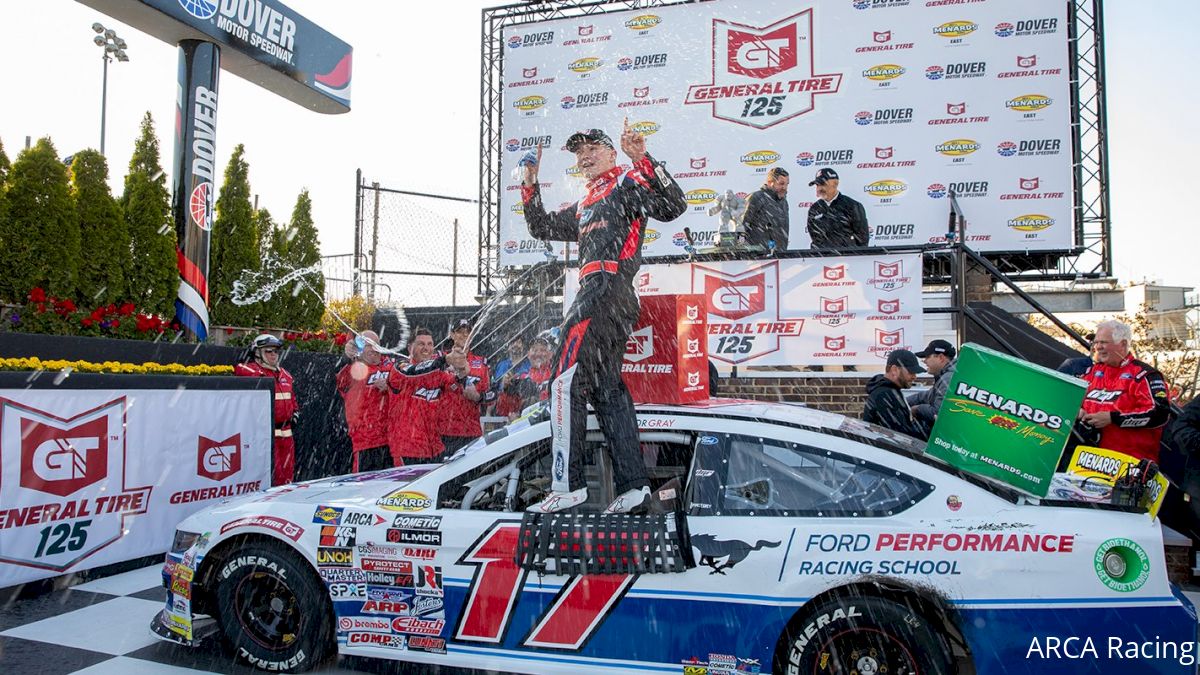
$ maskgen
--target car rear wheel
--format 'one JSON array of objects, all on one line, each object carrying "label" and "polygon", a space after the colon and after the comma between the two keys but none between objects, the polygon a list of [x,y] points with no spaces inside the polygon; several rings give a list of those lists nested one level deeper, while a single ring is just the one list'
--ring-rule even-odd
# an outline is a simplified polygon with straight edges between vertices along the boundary
[{"label": "car rear wheel", "polygon": [[238,658],[249,664],[264,670],[294,672],[307,670],[323,660],[331,647],[332,609],[323,587],[299,557],[283,543],[263,541],[239,549],[228,557],[217,572],[215,592],[219,622],[224,635]]},{"label": "car rear wheel", "polygon": [[916,610],[898,602],[878,597],[864,596],[849,596],[826,600],[788,625],[781,639],[773,672],[799,675],[950,675],[956,671],[943,635]]}]

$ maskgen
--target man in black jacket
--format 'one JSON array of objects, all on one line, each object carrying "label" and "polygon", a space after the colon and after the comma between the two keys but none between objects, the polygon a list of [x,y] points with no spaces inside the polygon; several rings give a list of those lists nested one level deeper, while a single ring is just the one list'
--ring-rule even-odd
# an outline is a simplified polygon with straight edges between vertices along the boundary
[{"label": "man in black jacket", "polygon": [[868,246],[870,230],[863,204],[839,192],[840,179],[836,171],[830,168],[821,168],[808,186],[816,186],[817,200],[810,206],[807,217],[807,230],[810,236],[812,249],[839,249]]},{"label": "man in black jacket", "polygon": [[786,197],[790,178],[788,172],[781,168],[773,168],[768,172],[766,183],[757,191],[750,196],[745,214],[742,219],[746,243],[750,245],[757,245],[769,252],[775,250],[780,251],[787,250],[790,224],[789,208]]},{"label": "man in black jacket", "polygon": [[649,483],[638,441],[634,405],[620,372],[625,345],[639,314],[639,303],[632,283],[641,263],[641,246],[648,219],[672,221],[688,209],[682,190],[666,171],[665,166],[646,153],[645,138],[631,128],[627,120],[619,144],[633,165],[628,172],[617,165],[613,141],[598,128],[576,133],[567,139],[566,150],[575,154],[578,168],[588,178],[587,193],[582,200],[558,212],[546,213],[536,176],[542,148],[527,162],[522,189],[525,220],[531,235],[542,240],[579,241],[580,288],[563,322],[549,392],[553,459],[551,492],[529,511],[553,512],[578,506],[588,500],[583,464],[588,401],[596,411],[613,465],[616,498],[605,512],[626,513],[644,506],[650,499]]},{"label": "man in black jacket", "polygon": [[923,440],[928,440],[929,428],[915,419],[901,391],[912,387],[917,375],[925,371],[911,351],[899,349],[891,352],[887,357],[885,374],[872,377],[866,388],[868,396],[863,413],[863,420]]},{"label": "man in black jacket", "polygon": [[1169,436],[1176,449],[1187,456],[1200,455],[1200,397],[1195,397],[1184,407],[1170,429]]}]

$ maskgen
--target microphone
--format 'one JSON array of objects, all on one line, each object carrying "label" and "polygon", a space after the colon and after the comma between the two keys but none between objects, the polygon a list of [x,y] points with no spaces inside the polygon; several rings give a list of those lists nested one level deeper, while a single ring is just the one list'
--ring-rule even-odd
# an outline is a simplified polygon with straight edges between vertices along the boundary
[{"label": "microphone", "polygon": [[685,251],[690,255],[694,255],[696,251],[694,244],[694,239],[689,227],[684,226],[683,231],[687,244],[685,247]]}]

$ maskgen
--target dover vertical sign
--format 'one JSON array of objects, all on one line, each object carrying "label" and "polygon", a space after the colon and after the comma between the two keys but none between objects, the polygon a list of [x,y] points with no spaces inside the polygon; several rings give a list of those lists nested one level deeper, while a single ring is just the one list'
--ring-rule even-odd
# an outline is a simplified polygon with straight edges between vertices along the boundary
[{"label": "dover vertical sign", "polygon": [[1039,497],[1047,495],[1054,471],[1067,441],[1086,388],[1083,381],[974,344],[967,344],[961,349],[956,370],[940,410],[927,447],[928,453],[964,470],[1000,481]]}]

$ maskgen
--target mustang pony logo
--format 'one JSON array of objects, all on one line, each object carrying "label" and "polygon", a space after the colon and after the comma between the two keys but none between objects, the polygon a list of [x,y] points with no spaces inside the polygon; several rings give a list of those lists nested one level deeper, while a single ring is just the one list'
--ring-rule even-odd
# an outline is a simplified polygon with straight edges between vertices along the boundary
[{"label": "mustang pony logo", "polygon": [[[684,104],[706,104],[712,106],[714,118],[758,128],[766,128],[813,110],[815,95],[834,94],[839,90],[843,74],[815,74],[813,59],[814,48],[813,11],[809,9],[764,26],[751,26],[713,18],[712,82],[702,84],[690,84]],[[760,96],[761,106],[746,105]]]},{"label": "mustang pony logo", "polygon": [[750,553],[766,548],[774,548],[780,545],[780,541],[759,540],[753,545],[748,542],[737,540],[720,540],[712,535],[703,534],[691,536],[691,545],[700,552],[699,564],[709,566],[712,570],[709,574],[725,574],[724,570],[729,569],[746,559]]}]

